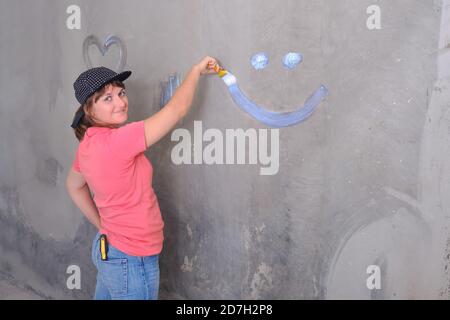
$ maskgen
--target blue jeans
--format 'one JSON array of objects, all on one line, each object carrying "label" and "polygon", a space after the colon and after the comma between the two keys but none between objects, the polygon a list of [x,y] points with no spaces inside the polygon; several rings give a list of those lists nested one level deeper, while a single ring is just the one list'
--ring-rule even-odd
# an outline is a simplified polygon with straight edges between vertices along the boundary
[{"label": "blue jeans", "polygon": [[128,255],[114,247],[108,242],[108,250],[107,254],[108,258],[105,262],[101,260],[99,247],[100,241],[100,233],[97,233],[92,245],[92,260],[98,271],[94,300],[157,300],[159,288],[159,255],[147,256],[140,257]]}]

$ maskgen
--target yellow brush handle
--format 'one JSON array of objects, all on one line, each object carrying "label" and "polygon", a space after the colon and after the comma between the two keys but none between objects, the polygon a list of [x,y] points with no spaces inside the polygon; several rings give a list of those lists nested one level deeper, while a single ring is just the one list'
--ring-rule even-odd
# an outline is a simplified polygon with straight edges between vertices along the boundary
[{"label": "yellow brush handle", "polygon": [[218,76],[222,78],[224,76],[228,73],[228,72],[217,64],[216,63],[213,67],[214,71],[218,73]]},{"label": "yellow brush handle", "polygon": [[106,240],[104,236],[102,236],[100,240],[101,240],[100,243],[101,249],[100,247],[101,251],[101,258],[102,260],[106,260],[107,259],[107,255]]},{"label": "yellow brush handle", "polygon": [[221,77],[221,78],[227,74],[228,72],[224,69],[220,69],[218,72],[219,77]]}]

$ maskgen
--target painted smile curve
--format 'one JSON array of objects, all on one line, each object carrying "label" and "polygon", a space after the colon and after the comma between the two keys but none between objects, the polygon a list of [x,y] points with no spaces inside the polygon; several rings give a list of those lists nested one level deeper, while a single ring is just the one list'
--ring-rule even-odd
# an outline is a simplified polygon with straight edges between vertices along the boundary
[{"label": "painted smile curve", "polygon": [[220,70],[219,75],[227,86],[230,93],[235,103],[244,111],[257,120],[271,127],[278,128],[292,126],[297,124],[305,120],[314,112],[317,107],[325,98],[329,93],[328,89],[323,84],[306,100],[304,105],[296,110],[291,112],[275,112],[269,111],[264,108],[259,106],[248,98],[241,90],[238,85],[236,77],[228,71],[224,70]]}]

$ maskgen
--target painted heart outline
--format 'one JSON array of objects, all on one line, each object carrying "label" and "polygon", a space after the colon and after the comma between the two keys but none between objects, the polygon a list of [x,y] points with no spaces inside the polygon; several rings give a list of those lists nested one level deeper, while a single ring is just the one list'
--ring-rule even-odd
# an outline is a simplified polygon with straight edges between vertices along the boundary
[{"label": "painted heart outline", "polygon": [[90,35],[84,40],[83,45],[83,55],[85,64],[89,69],[93,67],[89,55],[89,47],[94,44],[99,50],[104,57],[107,51],[108,51],[109,47],[113,45],[117,45],[119,49],[120,55],[119,60],[116,67],[116,71],[119,73],[123,71],[125,66],[127,55],[126,47],[122,40],[118,37],[113,35],[108,36],[103,44],[99,41],[97,37],[93,35]]}]

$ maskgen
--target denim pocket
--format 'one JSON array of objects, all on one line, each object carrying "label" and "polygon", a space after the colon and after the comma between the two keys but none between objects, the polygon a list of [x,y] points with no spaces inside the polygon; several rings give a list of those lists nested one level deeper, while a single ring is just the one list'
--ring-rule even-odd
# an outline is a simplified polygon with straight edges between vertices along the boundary
[{"label": "denim pocket", "polygon": [[96,266],[97,268],[96,259],[97,261],[97,256],[96,254],[98,250],[97,247],[97,243],[100,235],[99,231],[94,238],[92,242],[91,257],[91,259],[95,267]]},{"label": "denim pocket", "polygon": [[105,261],[97,260],[99,274],[102,280],[110,292],[111,295],[123,295],[127,294],[128,290],[128,260],[125,258],[121,258],[119,259],[109,259]]}]

